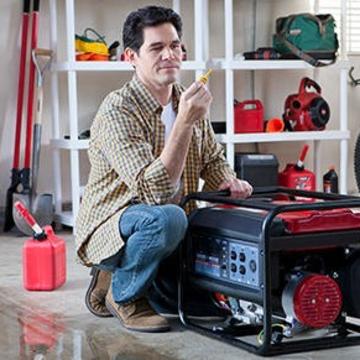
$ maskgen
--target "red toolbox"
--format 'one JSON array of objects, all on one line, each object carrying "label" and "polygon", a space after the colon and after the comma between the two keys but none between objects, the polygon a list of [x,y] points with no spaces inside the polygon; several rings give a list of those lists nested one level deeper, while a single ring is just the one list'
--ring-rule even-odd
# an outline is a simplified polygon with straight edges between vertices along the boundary
[{"label": "red toolbox", "polygon": [[235,102],[234,107],[234,133],[242,133],[263,132],[264,128],[264,110],[262,102],[259,100],[248,100],[241,102]]}]

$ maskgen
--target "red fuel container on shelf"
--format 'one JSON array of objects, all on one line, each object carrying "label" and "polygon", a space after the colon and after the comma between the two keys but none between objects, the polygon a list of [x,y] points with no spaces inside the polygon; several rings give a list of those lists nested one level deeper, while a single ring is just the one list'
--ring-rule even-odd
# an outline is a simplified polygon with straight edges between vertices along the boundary
[{"label": "red fuel container on shelf", "polygon": [[49,291],[54,290],[64,284],[66,280],[66,250],[65,241],[57,236],[50,225],[45,226],[43,230],[36,222],[27,210],[20,202],[16,202],[15,207],[26,220],[34,231],[34,236],[26,241],[23,247],[23,284],[25,289],[39,291]]},{"label": "red fuel container on shelf", "polygon": [[284,170],[279,173],[279,185],[300,190],[315,191],[316,187],[316,181],[315,174],[309,170],[304,168],[304,160],[309,146],[305,145],[302,149],[299,159],[296,164],[287,164]]},{"label": "red fuel container on shelf", "polygon": [[264,132],[264,111],[263,106],[260,100],[248,100],[241,102],[236,102],[234,106],[234,133],[241,133]]}]

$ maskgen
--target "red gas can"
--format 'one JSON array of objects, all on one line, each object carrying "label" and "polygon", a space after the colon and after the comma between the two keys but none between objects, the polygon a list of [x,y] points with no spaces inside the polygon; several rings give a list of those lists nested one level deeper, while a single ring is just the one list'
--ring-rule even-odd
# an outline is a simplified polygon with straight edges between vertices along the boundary
[{"label": "red gas can", "polygon": [[23,279],[24,287],[28,290],[53,290],[63,285],[66,279],[66,254],[65,241],[57,236],[55,234],[51,226],[45,226],[44,230],[47,238],[43,240],[39,240],[32,238],[26,241],[23,248]]},{"label": "red gas can", "polygon": [[290,164],[286,165],[285,169],[279,174],[279,185],[287,187],[301,190],[314,191],[316,187],[315,184],[315,177],[314,173],[306,169],[298,169],[295,164]]},{"label": "red gas can", "polygon": [[286,165],[285,169],[279,173],[279,185],[300,190],[315,191],[316,185],[315,174],[309,170],[304,168],[304,161],[306,154],[308,150],[308,145],[305,145],[302,150],[299,159],[296,164],[291,163]]},{"label": "red gas can", "polygon": [[57,236],[50,225],[46,226],[42,229],[22,203],[18,200],[14,205],[17,210],[33,230],[34,236],[26,241],[23,247],[23,281],[24,287],[28,290],[53,290],[61,286],[66,281],[66,252],[65,241]]},{"label": "red gas can", "polygon": [[243,102],[236,102],[234,106],[234,133],[245,133],[260,132],[264,131],[264,111],[263,106],[260,100],[247,100]]}]

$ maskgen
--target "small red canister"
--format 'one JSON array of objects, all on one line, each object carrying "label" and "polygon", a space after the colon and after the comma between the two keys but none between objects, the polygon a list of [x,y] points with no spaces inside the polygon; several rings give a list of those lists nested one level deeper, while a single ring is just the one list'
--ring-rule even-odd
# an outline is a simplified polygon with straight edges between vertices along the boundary
[{"label": "small red canister", "polygon": [[298,160],[296,164],[291,163],[286,165],[285,169],[279,173],[279,185],[300,190],[311,191],[316,191],[316,178],[315,174],[311,171],[304,168],[304,162],[309,146],[305,144],[302,149]]},{"label": "small red canister", "polygon": [[264,132],[264,112],[263,105],[260,100],[248,100],[241,102],[235,102],[234,107],[234,133],[241,133]]},{"label": "small red canister", "polygon": [[24,288],[28,290],[49,291],[54,290],[64,284],[66,279],[66,252],[65,241],[57,236],[54,232],[51,226],[45,226],[44,231],[46,235],[46,239],[39,239],[31,238],[26,241],[23,247],[23,280]]},{"label": "small red canister", "polygon": [[45,226],[43,230],[23,204],[18,200],[14,205],[16,209],[32,229],[34,234],[32,238],[28,239],[23,246],[23,280],[24,288],[28,290],[48,291],[56,289],[65,283],[66,279],[66,250],[65,241],[57,236],[50,225]]}]

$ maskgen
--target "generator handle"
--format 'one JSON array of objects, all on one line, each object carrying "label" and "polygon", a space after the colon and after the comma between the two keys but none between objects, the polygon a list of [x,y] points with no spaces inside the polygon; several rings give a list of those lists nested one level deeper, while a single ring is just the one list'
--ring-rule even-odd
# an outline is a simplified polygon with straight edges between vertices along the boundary
[{"label": "generator handle", "polygon": [[[226,197],[226,199],[220,199],[221,202],[230,200],[231,193],[229,188],[224,190],[204,192],[194,192],[184,196],[179,204],[180,207],[185,207],[186,203],[192,200],[206,201],[211,202],[219,202],[219,197]],[[272,193],[276,193],[279,187],[273,186],[263,187],[254,188],[252,195],[260,195]],[[239,201],[246,200],[246,199],[233,199],[231,200]],[[214,201],[214,199],[217,200],[218,201]],[[233,204],[236,205],[238,204]]]},{"label": "generator handle", "polygon": [[[270,210],[274,209],[277,205],[269,204],[265,204],[262,197],[256,197],[256,195],[265,195],[278,193],[281,188],[274,186],[267,187],[262,187],[254,188],[253,192],[251,197],[244,199],[239,199],[231,198],[231,193],[229,189],[219,191],[199,192],[194,192],[187,195],[180,200],[179,206],[183,208],[189,201],[193,200],[204,201],[214,203],[222,203],[231,205],[251,207],[257,208],[265,210]],[[249,201],[250,199],[253,206],[249,206]],[[258,200],[258,203],[254,202],[254,200]]]},{"label": "generator handle", "polygon": [[194,192],[187,195],[182,198],[179,204],[180,207],[184,207],[188,201],[192,200],[209,201],[215,197],[229,197],[231,194],[229,188],[225,190],[209,192]]},{"label": "generator handle", "polygon": [[260,202],[256,203],[257,197],[259,195],[273,195],[283,193],[289,195],[304,197],[309,198],[314,198],[328,201],[351,200],[359,200],[359,197],[347,195],[307,191],[301,190],[278,186],[269,186],[267,187],[259,187],[255,188],[251,197],[244,199],[235,199],[230,197],[231,194],[229,189],[220,191],[202,192],[194,192],[189,194],[182,198],[182,199],[178,206],[184,207],[186,203],[192,200],[206,201],[214,203],[219,202],[233,205],[250,207],[249,204],[249,199],[254,206],[254,207],[266,210],[271,210],[275,207],[279,207],[269,204],[264,204],[264,202]]}]

